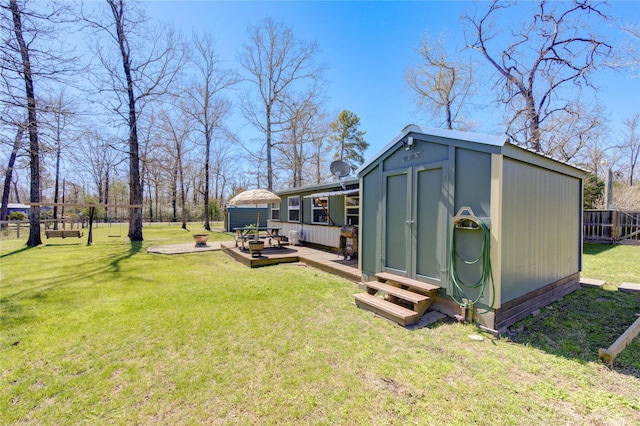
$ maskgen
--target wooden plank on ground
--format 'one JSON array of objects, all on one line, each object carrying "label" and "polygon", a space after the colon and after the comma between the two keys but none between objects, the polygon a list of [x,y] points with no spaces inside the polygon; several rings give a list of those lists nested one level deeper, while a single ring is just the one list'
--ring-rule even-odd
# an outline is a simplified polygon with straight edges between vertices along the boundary
[{"label": "wooden plank on ground", "polygon": [[640,334],[640,318],[638,318],[607,350],[603,349],[599,349],[599,357],[610,365],[612,365],[615,359],[624,348],[636,337]]},{"label": "wooden plank on ground", "polygon": [[628,293],[640,293],[640,284],[634,283],[630,283],[624,282],[626,283],[622,283],[618,288],[618,291]]},{"label": "wooden plank on ground", "polygon": [[580,280],[580,285],[583,287],[593,287],[600,288],[604,286],[606,282],[604,280],[581,277]]}]

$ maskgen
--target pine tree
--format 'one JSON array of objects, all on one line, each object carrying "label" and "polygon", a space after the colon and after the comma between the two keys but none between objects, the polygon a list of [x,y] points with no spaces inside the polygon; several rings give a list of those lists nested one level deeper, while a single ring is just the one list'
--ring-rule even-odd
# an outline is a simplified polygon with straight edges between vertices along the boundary
[{"label": "pine tree", "polygon": [[364,139],[365,131],[359,131],[360,119],[355,113],[344,109],[339,115],[336,121],[331,123],[331,129],[333,133],[331,140],[335,142],[337,151],[334,155],[335,159],[342,160],[350,164],[351,170],[355,171],[360,165],[364,163],[364,153],[369,145]]}]

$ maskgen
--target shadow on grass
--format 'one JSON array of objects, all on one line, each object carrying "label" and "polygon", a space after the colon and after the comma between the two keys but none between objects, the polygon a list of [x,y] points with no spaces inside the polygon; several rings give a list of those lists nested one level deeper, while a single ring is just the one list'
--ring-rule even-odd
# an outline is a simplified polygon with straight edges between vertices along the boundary
[{"label": "shadow on grass", "polygon": [[[25,309],[25,306],[34,301],[41,303],[46,300],[50,291],[54,289],[77,284],[93,282],[95,277],[104,277],[119,272],[121,263],[139,253],[142,248],[142,242],[132,242],[129,249],[113,258],[109,259],[105,257],[102,261],[90,255],[79,257],[77,261],[58,270],[54,279],[41,279],[35,278],[26,280],[18,290],[3,294],[0,300],[0,317],[4,326],[16,326],[29,321],[36,316],[30,314],[30,309]],[[77,251],[77,244],[63,244],[55,246],[56,251],[66,247],[70,249],[75,248]],[[3,255],[3,257],[23,252],[31,247],[25,247]]]},{"label": "shadow on grass", "polygon": [[[506,335],[511,341],[535,347],[551,354],[583,362],[597,361],[599,348],[608,349],[627,329],[637,318],[636,314],[640,313],[640,296],[594,288],[582,288],[545,308],[537,316],[530,316],[511,326]],[[616,359],[613,369],[620,373],[640,378],[640,340],[634,339]]]},{"label": "shadow on grass", "polygon": [[22,253],[33,248],[33,247],[26,246],[21,248],[7,253],[2,255],[0,255],[0,259],[3,259],[8,257],[11,256]]},{"label": "shadow on grass", "polygon": [[605,244],[587,243],[583,243],[583,254],[588,255],[595,255],[606,252],[615,248],[616,246],[612,244]]},{"label": "shadow on grass", "polygon": [[113,272],[118,272],[120,269],[120,263],[128,259],[137,254],[141,251],[143,243],[142,241],[132,241],[130,248],[126,254],[118,257],[110,262]]}]

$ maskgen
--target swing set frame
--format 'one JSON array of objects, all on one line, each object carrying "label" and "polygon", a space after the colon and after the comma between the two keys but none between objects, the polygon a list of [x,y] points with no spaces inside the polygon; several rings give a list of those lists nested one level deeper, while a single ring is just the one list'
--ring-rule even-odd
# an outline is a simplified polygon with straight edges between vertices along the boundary
[{"label": "swing set frame", "polygon": [[129,204],[113,204],[105,203],[107,204],[87,203],[64,203],[42,202],[35,203],[27,203],[27,205],[33,206],[38,208],[42,206],[49,207],[70,207],[89,208],[89,229],[87,241],[87,246],[92,245],[92,235],[93,221],[96,207],[105,208],[121,208],[130,209],[143,208],[142,204],[135,205]]}]

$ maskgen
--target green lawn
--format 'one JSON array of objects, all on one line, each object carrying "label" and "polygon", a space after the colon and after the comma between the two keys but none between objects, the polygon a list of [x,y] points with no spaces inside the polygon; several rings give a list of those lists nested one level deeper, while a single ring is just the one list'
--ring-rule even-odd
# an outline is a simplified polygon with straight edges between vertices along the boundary
[{"label": "green lawn", "polygon": [[[548,328],[551,343],[533,333],[541,316],[570,324],[582,319],[552,316],[579,307],[598,310],[597,316],[608,316],[605,307],[586,304],[590,300],[616,298],[604,304],[618,314],[640,311],[639,299],[608,290],[578,291],[535,318],[529,318],[513,327],[521,331],[512,338],[485,336],[482,342],[468,338],[479,331],[473,326],[446,321],[411,332],[355,307],[351,295],[358,291],[352,283],[306,266],[291,264],[249,270],[219,251],[169,256],[146,254],[148,246],[190,242],[191,235],[178,226],[145,226],[145,242],[133,246],[122,238],[108,238],[106,228],[97,229],[92,247],[83,240],[44,240],[44,246],[26,250],[23,239],[1,241],[0,414],[0,424],[353,424],[640,424],[640,378],[637,355],[622,356],[639,349],[630,345],[621,356],[622,364],[611,370],[597,360],[597,344],[561,327]],[[585,254],[585,276],[617,280],[620,275],[606,264],[611,261],[617,267],[640,257],[640,247],[616,247]],[[623,279],[640,283],[638,268],[626,268],[635,271]],[[212,231],[210,241],[232,238],[227,234]],[[616,307],[622,300],[627,308]]]}]

